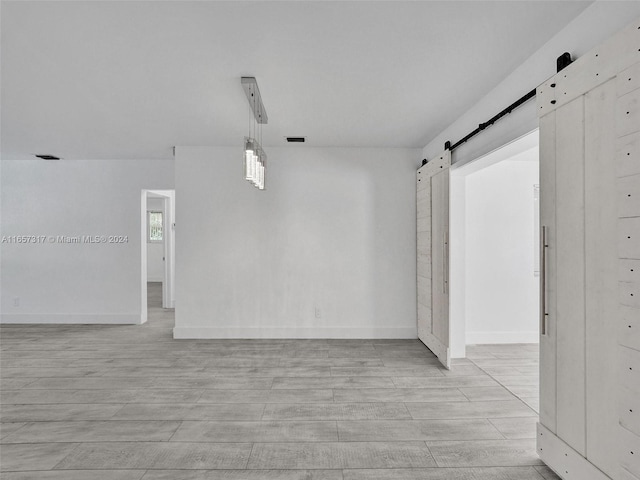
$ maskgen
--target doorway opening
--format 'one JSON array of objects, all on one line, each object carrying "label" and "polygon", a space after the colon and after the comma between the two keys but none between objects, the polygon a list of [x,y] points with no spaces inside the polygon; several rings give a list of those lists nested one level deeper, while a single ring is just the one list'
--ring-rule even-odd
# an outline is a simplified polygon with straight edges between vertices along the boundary
[{"label": "doorway opening", "polygon": [[501,344],[518,344],[519,350],[530,350],[536,354],[539,337],[539,237],[538,192],[539,161],[538,157],[538,130],[472,162],[451,168],[450,264],[450,294],[451,350],[452,358],[470,358],[476,353],[487,350],[476,346]]},{"label": "doorway opening", "polygon": [[141,323],[145,323],[149,319],[153,319],[153,326],[165,326],[170,328],[174,327],[175,286],[175,190],[142,190],[141,201]]}]

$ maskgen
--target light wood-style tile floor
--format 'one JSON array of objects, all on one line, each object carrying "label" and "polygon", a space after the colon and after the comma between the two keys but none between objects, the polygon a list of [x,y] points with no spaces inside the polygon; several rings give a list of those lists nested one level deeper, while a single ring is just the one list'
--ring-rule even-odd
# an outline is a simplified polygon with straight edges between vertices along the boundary
[{"label": "light wood-style tile floor", "polygon": [[539,461],[535,449],[535,429],[538,388],[537,347],[532,345],[470,346],[467,359],[456,361],[451,372],[440,368],[435,358],[418,340],[172,340],[173,312],[159,308],[159,285],[150,285],[149,322],[143,326],[5,326],[1,328],[0,399],[0,464],[3,480],[509,480],[537,480],[558,478]]}]

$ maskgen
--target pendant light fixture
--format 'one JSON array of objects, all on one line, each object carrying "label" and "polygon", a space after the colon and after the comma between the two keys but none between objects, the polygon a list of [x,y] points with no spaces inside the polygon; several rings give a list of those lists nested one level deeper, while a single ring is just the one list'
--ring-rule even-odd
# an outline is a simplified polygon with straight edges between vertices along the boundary
[{"label": "pendant light fixture", "polygon": [[244,157],[243,159],[245,179],[261,190],[265,190],[265,183],[266,163],[267,157],[260,143],[262,140],[262,125],[268,123],[267,115],[261,97],[255,77],[242,77],[241,82],[249,103],[252,113],[253,119],[250,118],[248,136],[244,137]]}]

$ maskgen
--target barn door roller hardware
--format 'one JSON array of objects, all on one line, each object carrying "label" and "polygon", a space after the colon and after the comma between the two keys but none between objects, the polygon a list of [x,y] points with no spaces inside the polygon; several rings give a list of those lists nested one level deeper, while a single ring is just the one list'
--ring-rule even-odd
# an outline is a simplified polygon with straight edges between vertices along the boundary
[{"label": "barn door roller hardware", "polygon": [[[457,142],[453,144],[449,141],[445,142],[445,150],[449,150],[452,151],[469,140],[473,137],[492,125],[497,121],[536,96],[536,89],[533,89],[497,114],[486,122],[479,124],[477,128]],[[570,53],[566,52],[558,57],[556,62],[557,72],[559,72],[565,68],[573,62]]]}]

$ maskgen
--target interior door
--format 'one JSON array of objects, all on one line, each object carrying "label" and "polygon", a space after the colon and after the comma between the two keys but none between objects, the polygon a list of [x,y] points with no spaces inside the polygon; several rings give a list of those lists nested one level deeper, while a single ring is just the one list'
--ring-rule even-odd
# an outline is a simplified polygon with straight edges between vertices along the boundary
[{"label": "interior door", "polygon": [[418,300],[417,311],[418,337],[438,358],[446,368],[450,368],[449,280],[449,189],[451,154],[448,150],[421,167],[417,173],[417,294]]},{"label": "interior door", "polygon": [[540,410],[537,440],[538,454],[564,480],[615,480],[640,479],[640,375],[640,306],[636,299],[640,292],[636,267],[640,254],[640,218],[640,141],[640,19],[632,25],[582,57],[540,86],[537,95],[540,124],[540,221],[543,234],[541,264]]}]

